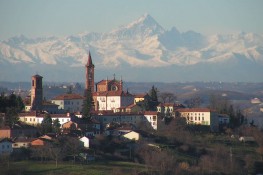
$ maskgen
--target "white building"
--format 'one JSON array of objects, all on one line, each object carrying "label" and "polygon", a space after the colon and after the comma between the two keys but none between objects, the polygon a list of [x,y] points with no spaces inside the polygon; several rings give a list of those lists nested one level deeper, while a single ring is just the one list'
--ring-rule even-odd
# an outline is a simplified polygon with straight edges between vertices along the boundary
[{"label": "white building", "polygon": [[63,94],[58,96],[53,99],[52,98],[52,103],[58,105],[58,109],[62,109],[68,112],[72,113],[82,111],[82,109],[84,98],[83,96],[76,94]]},{"label": "white building", "polygon": [[105,125],[112,122],[123,123],[128,123],[133,124],[133,125],[142,127],[143,126],[149,126],[156,130],[157,130],[158,118],[158,112],[154,111],[146,111],[143,113],[125,113],[127,112],[122,113],[104,112],[98,113],[98,115],[95,115],[94,118],[99,121],[103,124]]},{"label": "white building", "polygon": [[210,126],[211,131],[218,131],[219,122],[218,115],[210,110],[211,109],[205,108],[180,108],[182,109],[177,109],[177,112],[179,112],[179,116],[186,118],[187,123],[190,124],[199,125],[203,125]]},{"label": "white building", "polygon": [[123,137],[127,139],[132,140],[138,141],[140,138],[140,134],[134,131],[131,131],[131,132],[124,134]]},{"label": "white building", "polygon": [[[41,124],[46,114],[42,113],[38,113],[35,111],[31,112],[21,113],[19,115],[19,120],[23,122],[28,124],[33,125]],[[59,120],[59,122],[61,125],[71,120],[70,114],[68,113],[66,114],[48,114],[51,116],[52,120],[53,121],[57,119]]]},{"label": "white building", "polygon": [[79,139],[82,143],[83,142],[85,148],[89,148],[90,144],[89,146],[89,138],[88,138],[84,136],[85,137],[83,137]]},{"label": "white building", "polygon": [[157,112],[158,112],[166,116],[167,115],[172,116],[170,117],[175,117],[175,113],[176,109],[183,108],[185,107],[181,104],[171,103],[160,103],[157,107]]},{"label": "white building", "polygon": [[96,92],[93,94],[94,100],[96,104],[95,105],[97,109],[96,110],[100,111],[109,110],[113,110],[121,107],[130,105],[134,103],[134,96],[128,93],[121,91],[106,91],[104,92]]}]

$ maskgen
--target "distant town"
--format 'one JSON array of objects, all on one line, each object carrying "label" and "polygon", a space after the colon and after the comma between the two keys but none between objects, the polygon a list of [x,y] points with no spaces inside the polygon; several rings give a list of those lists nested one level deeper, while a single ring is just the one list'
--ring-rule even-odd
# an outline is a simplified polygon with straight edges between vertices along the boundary
[{"label": "distant town", "polygon": [[[263,94],[262,83],[225,83],[221,82],[164,84],[160,83],[144,84],[128,83],[123,80],[121,75],[105,75],[105,79],[95,82],[96,71],[89,51],[84,74],[85,74],[84,87],[82,83],[66,84],[45,84],[45,78],[38,74],[32,75],[31,80],[31,88],[27,90],[19,88],[11,90],[0,84],[0,174],[33,174],[41,170],[53,174],[73,174],[77,171],[85,175],[90,169],[96,174],[139,174],[143,175],[154,174],[252,174],[263,173],[263,136],[262,132],[263,126]],[[104,164],[108,165],[111,169],[103,168]],[[58,167],[62,167],[67,171],[60,171]]]}]

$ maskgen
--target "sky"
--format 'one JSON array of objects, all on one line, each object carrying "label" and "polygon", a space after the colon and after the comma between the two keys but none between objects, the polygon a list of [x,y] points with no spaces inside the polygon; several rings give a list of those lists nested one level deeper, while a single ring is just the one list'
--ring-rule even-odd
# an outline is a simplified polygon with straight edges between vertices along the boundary
[{"label": "sky", "polygon": [[24,35],[28,37],[65,36],[81,33],[86,31],[95,32],[108,32],[122,25],[125,25],[135,20],[146,13],[150,14],[164,29],[168,30],[175,26],[181,32],[192,30],[205,34],[227,33],[240,32],[246,32],[263,33],[263,24],[262,20],[263,14],[263,0],[0,0],[0,40],[5,40],[14,36]]}]

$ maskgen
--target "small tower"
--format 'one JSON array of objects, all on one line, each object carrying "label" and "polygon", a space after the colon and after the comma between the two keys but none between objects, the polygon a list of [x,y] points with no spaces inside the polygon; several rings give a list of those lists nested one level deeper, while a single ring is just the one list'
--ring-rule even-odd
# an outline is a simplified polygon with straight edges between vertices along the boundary
[{"label": "small tower", "polygon": [[32,77],[31,94],[31,110],[41,110],[42,108],[43,92],[42,83],[42,79],[43,77],[37,74],[33,76]]},{"label": "small tower", "polygon": [[88,61],[86,65],[86,79],[85,90],[88,91],[86,90],[90,89],[92,94],[94,91],[94,67],[95,67],[93,63],[92,64],[92,59],[89,51],[88,60]]}]

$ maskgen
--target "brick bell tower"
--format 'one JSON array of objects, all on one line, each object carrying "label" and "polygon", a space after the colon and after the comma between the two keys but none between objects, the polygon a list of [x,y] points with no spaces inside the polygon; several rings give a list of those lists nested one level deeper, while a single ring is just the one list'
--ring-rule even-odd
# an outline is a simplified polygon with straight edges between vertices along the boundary
[{"label": "brick bell tower", "polygon": [[31,93],[31,110],[41,110],[42,108],[43,92],[42,83],[42,79],[43,77],[39,75],[35,75],[33,76],[32,76]]},{"label": "brick bell tower", "polygon": [[95,67],[93,63],[92,64],[92,60],[90,52],[89,51],[88,57],[88,61],[86,65],[86,78],[85,91],[87,92],[88,89],[92,90],[91,91],[92,94],[94,91],[94,69]]}]

